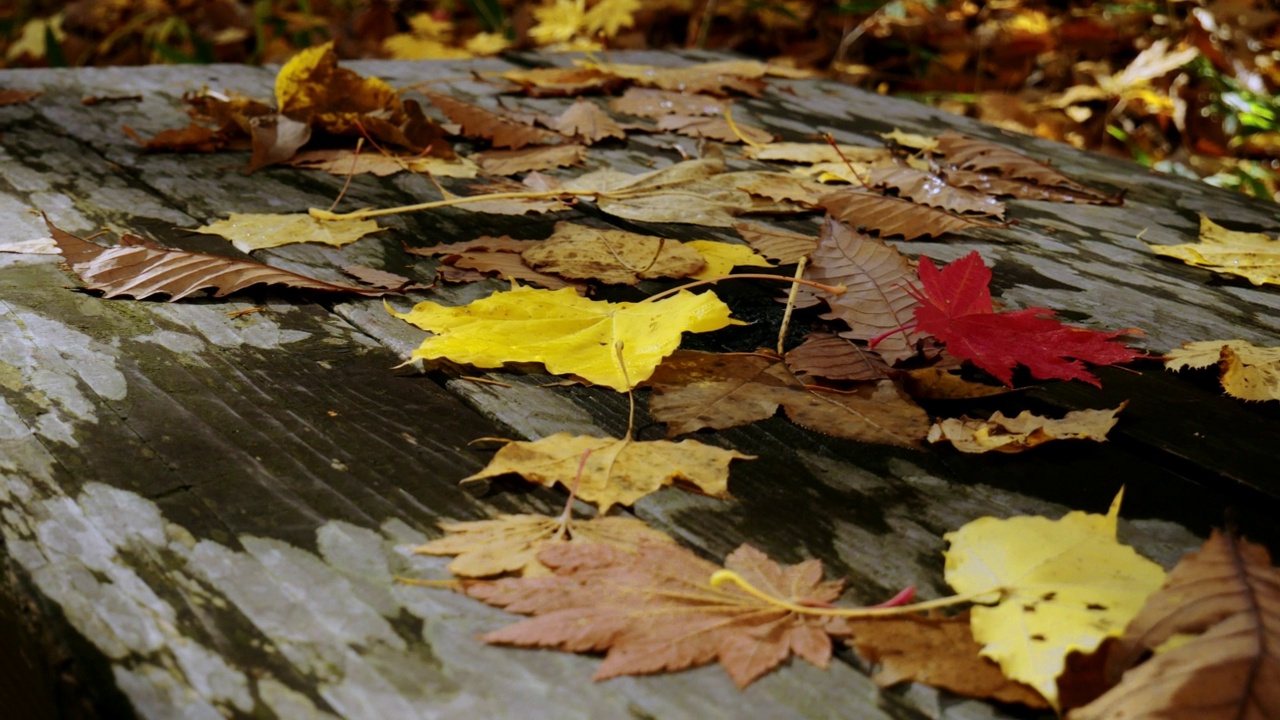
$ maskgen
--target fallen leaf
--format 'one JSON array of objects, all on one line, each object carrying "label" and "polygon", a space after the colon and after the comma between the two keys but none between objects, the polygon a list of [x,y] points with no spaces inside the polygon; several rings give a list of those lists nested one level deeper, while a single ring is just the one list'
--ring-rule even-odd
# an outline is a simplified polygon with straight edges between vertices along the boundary
[{"label": "fallen leaf", "polygon": [[1070,651],[1091,652],[1107,638],[1120,636],[1147,598],[1164,582],[1164,570],[1115,539],[1121,493],[1106,516],[1074,511],[1055,521],[1044,517],[980,518],[943,537],[951,544],[945,554],[945,580],[961,595],[1001,589],[997,605],[975,605],[970,612],[974,638],[983,646],[982,655],[998,663],[1008,678],[1032,686],[1057,708],[1058,694],[1056,679],[1065,668],[1065,658]]},{"label": "fallen leaf", "polygon": [[479,167],[469,158],[446,158],[431,156],[399,156],[374,152],[356,153],[353,149],[318,149],[299,152],[283,163],[293,167],[318,170],[337,175],[360,174],[370,174],[381,178],[401,172],[428,174],[438,177],[447,177],[468,179],[476,177]]},{"label": "fallen leaf", "polygon": [[830,192],[830,188],[810,178],[790,174],[752,171],[733,173],[736,187],[742,191],[776,201],[797,202],[815,208],[819,203],[820,198]]},{"label": "fallen leaf", "polygon": [[896,189],[900,196],[920,204],[941,209],[953,213],[968,213],[1003,219],[1006,209],[1005,205],[992,196],[948,185],[943,178],[935,174],[903,166],[872,168],[868,177],[868,184],[873,187]]},{"label": "fallen leaf", "polygon": [[474,105],[443,94],[427,91],[424,95],[452,121],[460,125],[463,134],[469,137],[489,140],[495,148],[518,149],[527,145],[539,145],[550,144],[559,140],[561,136],[520,123],[509,120],[497,114]]},{"label": "fallen leaf", "polygon": [[510,175],[527,172],[582,164],[586,159],[586,148],[582,145],[570,143],[561,145],[528,147],[516,150],[491,150],[478,153],[472,157],[486,173],[493,175]]},{"label": "fallen leaf", "polygon": [[312,131],[310,120],[296,120],[284,115],[274,115],[250,118],[249,123],[252,146],[252,153],[248,170],[252,172],[263,167],[289,160],[311,139]]},{"label": "fallen leaf", "polygon": [[518,85],[525,94],[535,97],[566,96],[574,96],[590,92],[609,92],[622,83],[621,79],[591,68],[571,67],[573,68],[537,68],[509,70],[497,76]]},{"label": "fallen leaf", "polygon": [[706,263],[699,251],[678,241],[619,230],[596,228],[562,221],[556,225],[553,234],[541,243],[524,251],[521,256],[531,268],[573,279],[594,280],[608,284],[636,285],[640,280],[660,277],[683,278],[701,270]]},{"label": "fallen leaf", "polygon": [[1177,258],[1191,265],[1208,268],[1216,272],[1241,276],[1255,285],[1280,284],[1280,242],[1263,233],[1233,231],[1215,223],[1206,216],[1201,215],[1199,242],[1168,246],[1148,245],[1157,254]]},{"label": "fallen leaf", "polygon": [[[559,482],[568,489],[577,486],[576,497],[599,506],[599,515],[605,515],[614,504],[630,506],[643,497],[676,482],[713,497],[727,498],[728,466],[733,459],[753,459],[755,457],[689,440],[679,442],[605,438],[573,435],[561,432],[535,441],[514,441],[502,446],[484,469],[464,479],[465,484],[512,473],[550,488]],[[584,453],[589,453],[584,463],[581,459]]]},{"label": "fallen leaf", "polygon": [[508,236],[484,236],[471,240],[448,243],[425,247],[405,247],[406,252],[416,255],[430,257],[454,254],[471,251],[485,251],[514,253],[518,254],[529,248],[534,247],[542,241],[534,240],[517,240]]},{"label": "fallen leaf", "polygon": [[892,246],[880,240],[854,230],[848,225],[828,216],[824,222],[811,262],[805,273],[807,279],[834,286],[845,286],[845,293],[837,295],[821,291],[810,291],[812,295],[825,301],[831,309],[821,317],[844,321],[851,328],[841,336],[876,342],[873,349],[891,364],[915,356],[919,342],[926,334],[914,328],[911,319],[918,301],[913,297],[910,282],[915,274],[911,261]]},{"label": "fallen leaf", "polygon": [[856,163],[865,164],[888,159],[892,156],[889,149],[839,144],[837,149],[826,143],[812,143],[778,142],[761,148],[751,147],[743,149],[744,156],[759,160],[770,160],[809,164],[825,163],[842,163],[846,160]]},{"label": "fallen leaf", "polygon": [[879,133],[881,137],[902,147],[917,151],[935,152],[937,148],[937,138],[909,133],[896,129],[888,133]]},{"label": "fallen leaf", "polygon": [[700,270],[690,275],[690,278],[700,280],[718,277],[730,274],[735,267],[772,267],[771,263],[748,246],[725,242],[697,240],[682,243],[684,247],[693,249],[703,258],[704,264]]},{"label": "fallen leaf", "polygon": [[1087,187],[1071,179],[1050,167],[1016,151],[985,141],[967,137],[949,130],[937,136],[937,151],[944,156],[947,162],[963,170],[995,173],[1005,178],[1023,180],[1047,187],[1067,189],[1074,193],[1099,199],[1118,202],[1119,198],[1110,198],[1101,192]]},{"label": "fallen leaf", "polygon": [[742,190],[738,187],[740,173],[726,173],[703,179],[641,191],[636,189],[620,192],[610,192],[597,197],[597,207],[609,214],[627,219],[648,222],[664,222],[694,224],[713,227],[730,227],[742,214],[765,213],[780,214],[787,213],[808,212],[811,208],[800,204],[762,199]]},{"label": "fallen leaf", "polygon": [[860,385],[852,392],[831,392],[808,386],[794,377],[782,360],[761,354],[719,354],[679,350],[661,364],[649,380],[655,391],[650,403],[650,412],[654,419],[668,424],[668,438],[706,428],[725,429],[772,418],[781,406],[792,421],[813,431],[863,442],[918,447],[928,430],[928,416],[889,381]]},{"label": "fallen leaf", "polygon": [[739,222],[732,225],[733,229],[739,233],[748,244],[769,259],[787,264],[794,264],[803,256],[810,255],[817,247],[817,237],[759,224]]},{"label": "fallen leaf", "polygon": [[571,106],[549,121],[548,126],[566,136],[582,139],[586,144],[594,144],[607,138],[626,139],[626,133],[598,104],[579,98]]},{"label": "fallen leaf", "polygon": [[1009,703],[1018,703],[1036,709],[1046,709],[1050,707],[1041,695],[1032,688],[1006,678],[997,664],[979,654],[981,646],[973,639],[968,613],[952,617],[934,614],[924,617],[911,615],[863,620],[850,622],[851,636],[846,642],[856,648],[860,654],[879,666],[871,678],[881,688],[909,681],[920,682],[958,695]]},{"label": "fallen leaf", "polygon": [[344,273],[367,285],[384,289],[391,292],[404,292],[416,290],[427,290],[431,287],[418,283],[410,278],[386,271],[377,269],[362,265],[349,265],[342,268]]},{"label": "fallen leaf", "polygon": [[591,63],[589,66],[607,74],[626,79],[643,86],[686,93],[704,93],[716,95],[727,95],[731,91],[759,97],[765,87],[764,81],[765,65],[755,61],[742,60],[714,62],[678,68],[661,68],[648,65],[612,63]]},{"label": "fallen leaf", "polygon": [[1122,199],[1116,196],[1107,196],[1091,190],[1078,191],[1067,187],[1045,186],[1029,181],[1002,177],[995,174],[952,169],[942,169],[942,175],[948,184],[957,187],[969,188],[993,196],[1045,201],[1109,205],[1121,204]]},{"label": "fallen leaf", "polygon": [[882,239],[900,234],[906,241],[925,237],[934,237],[950,232],[959,232],[967,229],[991,226],[965,217],[903,199],[889,197],[858,189],[848,189],[834,192],[821,198],[819,202],[832,216],[853,226],[861,226],[878,233]]},{"label": "fallen leaf", "polygon": [[230,139],[225,134],[192,122],[187,128],[163,130],[148,140],[144,140],[129,126],[123,126],[123,131],[150,152],[186,152],[209,153],[216,152],[226,147]]},{"label": "fallen leaf", "polygon": [[653,118],[669,115],[722,115],[730,102],[710,96],[644,88],[631,87],[627,89],[623,95],[610,101],[610,109],[615,112]]},{"label": "fallen leaf", "polygon": [[920,257],[919,274],[922,287],[915,313],[918,330],[935,336],[956,357],[969,360],[1011,388],[1013,368],[1019,364],[1026,366],[1034,377],[1041,379],[1079,380],[1099,386],[1099,380],[1085,369],[1083,362],[1104,365],[1126,363],[1140,357],[1141,353],[1112,340],[1135,330],[1106,332],[1068,326],[1052,319],[1053,311],[1041,308],[995,313],[988,288],[992,274],[976,251],[938,270],[928,257]]},{"label": "fallen leaf", "polygon": [[627,553],[635,552],[641,543],[672,544],[675,540],[635,518],[614,516],[575,521],[565,524],[564,518],[528,514],[500,516],[490,520],[439,523],[447,535],[410,549],[413,553],[437,556],[457,556],[447,567],[456,576],[470,578],[490,577],[510,573],[525,577],[551,576],[551,570],[537,560],[537,555],[544,547],[559,543],[588,544],[605,544]]},{"label": "fallen leaf", "polygon": [[1053,440],[1076,439],[1088,439],[1101,442],[1118,421],[1117,415],[1128,403],[1122,403],[1119,407],[1109,410],[1084,410],[1068,412],[1063,419],[1052,419],[1034,415],[1025,410],[1015,418],[1009,418],[997,411],[989,420],[971,419],[966,417],[941,419],[930,428],[927,439],[931,444],[947,440],[959,451],[969,453],[981,453],[992,451],[1007,453],[1019,452]]},{"label": "fallen leaf", "polygon": [[56,228],[46,217],[46,223],[61,253],[76,274],[90,289],[103,291],[106,298],[124,296],[142,299],[158,294],[169,294],[169,302],[175,302],[201,289],[215,289],[214,297],[221,297],[257,284],[282,284],[293,288],[378,296],[386,294],[386,290],[329,283],[255,262],[199,253],[167,249],[137,236],[124,234],[117,246],[106,248]]},{"label": "fallen leaf", "polygon": [[[1184,557],[1128,626],[1108,660],[1114,673],[1124,672],[1123,680],[1099,699],[1070,713],[1071,720],[1114,720],[1143,717],[1192,717],[1207,720],[1263,720],[1280,716],[1280,574],[1264,547],[1215,530],[1201,549]],[[1156,654],[1133,667],[1148,650]]]},{"label": "fallen leaf", "polygon": [[[467,594],[492,605],[534,617],[481,637],[486,642],[524,646],[551,647],[572,652],[608,652],[594,679],[680,670],[719,661],[739,687],[745,687],[794,654],[823,669],[829,664],[833,650],[830,634],[844,632],[843,622],[792,613],[753,597],[732,584],[713,588],[708,579],[720,568],[675,545],[642,545],[634,556],[603,546],[569,545],[545,549],[539,558],[556,572],[555,577],[508,579],[467,586]],[[726,559],[725,568],[735,571],[763,591],[801,603],[822,605],[840,596],[841,582],[822,582],[822,565],[814,560],[782,568],[756,549],[744,544]]]},{"label": "fallen leaf", "polygon": [[[706,332],[741,323],[729,318],[729,308],[711,292],[695,295],[687,291],[655,302],[617,303],[580,298],[570,288],[553,291],[519,287],[507,292],[500,292],[460,307],[445,307],[425,300],[408,313],[391,313],[435,334],[413,351],[413,358],[433,359],[444,358],[485,368],[498,367],[508,362],[541,362],[552,374],[573,374],[622,392],[647,379],[664,357],[676,350],[683,332]],[[619,367],[619,354],[626,367]]]},{"label": "fallen leaf", "polygon": [[42,95],[44,91],[31,90],[33,91],[23,90],[0,89],[0,107],[27,103]]},{"label": "fallen leaf", "polygon": [[683,115],[669,114],[660,117],[656,125],[658,130],[673,132],[691,137],[712,139],[727,143],[766,144],[771,142],[775,139],[773,134],[761,128],[737,122],[731,127],[724,116]]},{"label": "fallen leaf", "polygon": [[193,232],[218,235],[230,241],[239,250],[246,253],[261,249],[296,243],[319,243],[339,247],[355,241],[371,233],[381,230],[376,221],[368,220],[344,220],[326,221],[318,220],[305,213],[295,214],[246,214],[232,213],[227,219],[217,221],[201,228],[194,228]]},{"label": "fallen leaf", "polygon": [[1214,365],[1219,367],[1222,386],[1229,395],[1246,400],[1260,401],[1280,399],[1280,347],[1259,347],[1243,340],[1213,340],[1186,343],[1180,348],[1166,353],[1165,365],[1167,370],[1176,371],[1186,368],[1202,368]]},{"label": "fallen leaf", "polygon": [[803,343],[785,354],[784,360],[789,370],[802,382],[810,378],[849,382],[858,382],[883,379],[889,376],[889,367],[879,355],[844,338],[828,333],[815,333],[807,336]]},{"label": "fallen leaf", "polygon": [[930,367],[910,369],[902,373],[901,377],[905,389],[912,397],[921,400],[947,400],[979,398],[1011,392],[1011,388],[970,381],[945,368]]}]

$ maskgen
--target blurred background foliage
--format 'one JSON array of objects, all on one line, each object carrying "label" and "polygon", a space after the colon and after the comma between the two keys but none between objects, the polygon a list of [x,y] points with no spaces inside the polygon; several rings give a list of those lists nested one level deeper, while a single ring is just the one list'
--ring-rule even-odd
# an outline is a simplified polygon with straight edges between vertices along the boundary
[{"label": "blurred background foliage", "polygon": [[1260,197],[1280,200],[1280,14],[1272,0],[1114,0],[1107,2],[1052,0],[834,0],[76,0],[17,0],[0,7],[0,66],[19,67],[229,62],[278,64],[300,49],[333,39],[342,58],[463,58],[523,50],[570,51],[693,48],[733,51],[801,68],[813,68],[878,92],[909,97],[1007,128],[1135,160],[1154,169],[1194,177]]}]

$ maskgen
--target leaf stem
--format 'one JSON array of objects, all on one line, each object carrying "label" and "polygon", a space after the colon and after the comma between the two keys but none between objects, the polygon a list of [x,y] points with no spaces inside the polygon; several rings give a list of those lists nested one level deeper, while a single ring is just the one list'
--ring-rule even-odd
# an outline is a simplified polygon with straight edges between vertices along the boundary
[{"label": "leaf stem", "polygon": [[753,586],[735,571],[721,569],[711,575],[710,584],[717,589],[726,584],[732,584],[755,598],[789,611],[801,614],[850,618],[863,618],[902,615],[943,607],[974,602],[979,598],[997,593],[1002,598],[1006,590],[1001,586],[979,592],[963,594],[905,605],[889,607],[855,608],[826,608],[801,605],[785,599],[773,597]]},{"label": "leaf stem", "polygon": [[[779,331],[777,345],[777,354],[782,357],[785,352],[784,341],[795,306],[795,302],[800,286],[799,282],[792,282]],[[808,260],[808,256],[800,256],[794,277],[795,281],[801,280]]]},{"label": "leaf stem", "polygon": [[387,215],[493,200],[522,199],[538,199],[564,196],[566,192],[558,190],[550,191],[523,191],[454,197],[436,201],[396,207],[364,210],[347,213],[335,213],[317,208],[309,208],[309,214],[315,219],[327,221],[350,219],[363,219]]},{"label": "leaf stem", "polygon": [[649,297],[639,302],[644,303],[655,301],[676,294],[681,291],[730,279],[747,279],[770,280],[809,286],[821,291],[837,295],[843,294],[847,289],[844,285],[833,286],[799,278],[789,278],[785,276],[757,273],[743,273],[726,275],[685,284],[662,292]]}]

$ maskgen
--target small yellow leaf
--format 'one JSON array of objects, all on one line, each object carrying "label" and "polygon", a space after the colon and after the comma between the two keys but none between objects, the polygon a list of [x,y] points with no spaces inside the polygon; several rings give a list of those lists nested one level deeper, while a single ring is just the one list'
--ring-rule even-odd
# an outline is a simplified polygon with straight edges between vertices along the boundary
[{"label": "small yellow leaf", "polygon": [[1280,399],[1280,347],[1259,347],[1243,340],[1212,340],[1187,343],[1180,348],[1166,353],[1166,369],[1176,371],[1185,368],[1202,368],[1217,364],[1220,370],[1223,388],[1231,396],[1246,400],[1262,401]]},{"label": "small yellow leaf", "polygon": [[[720,498],[728,497],[727,484],[729,463],[735,459],[754,459],[754,457],[688,440],[679,442],[602,438],[558,433],[534,442],[512,442],[502,447],[485,469],[463,480],[464,483],[514,473],[549,488],[558,482],[568,488],[577,483],[577,496],[585,501],[598,504],[600,515],[604,515],[614,504],[630,505],[640,498],[678,480],[691,484],[707,495]],[[580,480],[576,480],[582,454],[591,451],[583,466]]]},{"label": "small yellow leaf", "polygon": [[219,235],[231,241],[236,248],[247,253],[257,250],[295,243],[308,242],[321,243],[337,247],[351,243],[366,235],[380,230],[376,221],[368,220],[350,220],[322,221],[305,214],[233,214],[228,219],[215,222],[203,228],[195,228],[195,232]]},{"label": "small yellow leaf", "polygon": [[546,45],[565,42],[573,38],[586,23],[585,0],[551,0],[545,4],[532,10],[537,23],[529,30],[529,37],[539,45]]},{"label": "small yellow leaf", "polygon": [[1200,242],[1169,246],[1149,245],[1156,254],[1177,258],[1191,265],[1203,267],[1222,273],[1237,275],[1245,278],[1255,285],[1280,284],[1280,242],[1263,233],[1254,233],[1233,231],[1219,225],[1201,215]]},{"label": "small yellow leaf", "polygon": [[[445,307],[429,301],[421,302],[408,313],[392,313],[436,335],[428,338],[413,353],[414,358],[433,359],[444,358],[489,369],[510,362],[541,362],[552,374],[571,374],[623,392],[650,377],[661,360],[677,348],[683,332],[708,332],[741,322],[729,318],[729,308],[711,292],[695,295],[686,291],[655,302],[615,303],[585,299],[569,288],[554,291],[520,287],[508,292],[500,292],[462,307]],[[619,367],[619,354],[626,368]]]},{"label": "small yellow leaf", "polygon": [[703,269],[689,277],[700,280],[723,276],[730,273],[735,266],[773,267],[768,260],[748,246],[723,242],[700,240],[695,240],[684,243],[685,247],[691,247],[701,255],[705,261]]},{"label": "small yellow leaf", "polygon": [[1092,652],[1108,637],[1119,637],[1149,595],[1162,585],[1165,574],[1160,566],[1115,540],[1121,492],[1106,516],[1075,511],[1056,521],[1041,517],[980,518],[945,536],[951,547],[946,551],[945,579],[961,594],[1003,589],[998,605],[973,607],[971,620],[974,638],[983,645],[982,654],[998,663],[1007,677],[1033,687],[1056,707],[1058,702],[1057,678],[1064,670],[1066,657],[1071,651]]}]

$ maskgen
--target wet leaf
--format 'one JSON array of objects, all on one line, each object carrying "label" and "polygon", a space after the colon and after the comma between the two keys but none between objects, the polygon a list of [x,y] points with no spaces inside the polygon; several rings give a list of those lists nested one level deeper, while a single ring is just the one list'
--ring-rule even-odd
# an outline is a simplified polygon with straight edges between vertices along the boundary
[{"label": "wet leaf", "polygon": [[766,259],[747,246],[725,242],[694,240],[683,243],[684,247],[694,249],[704,260],[703,268],[688,277],[699,280],[718,277],[729,274],[735,267],[773,267]]},{"label": "wet leaf", "polygon": [[1191,265],[1208,268],[1216,272],[1243,277],[1255,285],[1280,284],[1280,241],[1264,233],[1233,231],[1215,223],[1206,216],[1201,215],[1199,242],[1170,246],[1148,245],[1156,254],[1177,258]]},{"label": "wet leaf", "polygon": [[1227,394],[1244,400],[1261,401],[1280,399],[1280,347],[1258,347],[1244,340],[1212,340],[1186,343],[1181,348],[1166,352],[1165,369],[1175,371],[1187,368],[1201,368],[1218,365],[1222,385]]},{"label": "wet leaf", "polygon": [[935,174],[901,166],[872,168],[868,176],[868,184],[873,187],[896,189],[900,196],[920,204],[941,209],[953,213],[968,213],[1003,219],[1006,210],[1005,205],[992,196],[948,185],[944,179]]},{"label": "wet leaf", "polygon": [[630,87],[622,96],[610,100],[610,109],[615,112],[653,118],[669,115],[722,115],[729,102],[725,100],[711,96],[634,87]]},{"label": "wet leaf", "polygon": [[586,159],[586,148],[580,144],[570,144],[528,147],[516,150],[491,150],[478,153],[472,157],[486,173],[493,175],[508,175],[582,164]]},{"label": "wet leaf", "polygon": [[694,274],[703,268],[705,262],[698,251],[677,241],[620,230],[602,229],[561,221],[548,239],[522,252],[523,260],[534,269],[580,280],[595,280],[608,284],[636,285],[641,279],[662,277],[681,278]]},{"label": "wet leaf", "polygon": [[239,250],[246,253],[261,249],[296,243],[318,243],[339,247],[355,241],[371,233],[381,230],[376,221],[366,220],[347,220],[325,221],[318,220],[305,213],[280,215],[272,214],[233,213],[227,218],[193,230],[200,233],[218,235],[230,241]]},{"label": "wet leaf", "polygon": [[853,226],[863,226],[869,231],[875,231],[882,238],[901,236],[907,241],[925,237],[936,237],[949,232],[957,232],[990,225],[906,200],[855,189],[834,192],[820,199],[820,203],[832,216]]}]

